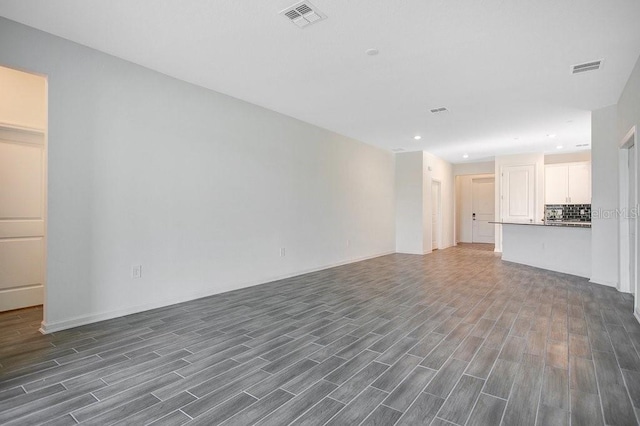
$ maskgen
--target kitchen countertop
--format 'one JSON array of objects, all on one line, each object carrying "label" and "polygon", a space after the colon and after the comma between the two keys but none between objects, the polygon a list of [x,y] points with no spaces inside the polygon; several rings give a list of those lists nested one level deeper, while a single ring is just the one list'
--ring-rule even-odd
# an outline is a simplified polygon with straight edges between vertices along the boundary
[{"label": "kitchen countertop", "polygon": [[591,228],[591,222],[565,222],[561,221],[553,222],[531,222],[527,223],[519,222],[499,222],[495,221],[488,223],[503,225],[503,224],[514,225],[538,226],[555,227],[566,227],[587,228]]}]

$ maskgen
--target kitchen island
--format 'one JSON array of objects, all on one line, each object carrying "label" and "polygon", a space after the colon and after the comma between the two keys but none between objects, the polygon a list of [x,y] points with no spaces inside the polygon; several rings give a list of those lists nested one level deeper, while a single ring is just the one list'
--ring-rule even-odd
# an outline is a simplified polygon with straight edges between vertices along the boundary
[{"label": "kitchen island", "polygon": [[502,227],[502,259],[508,261],[587,278],[591,278],[591,230],[590,223],[583,222],[551,223],[546,224],[541,222],[521,223],[492,222]]}]

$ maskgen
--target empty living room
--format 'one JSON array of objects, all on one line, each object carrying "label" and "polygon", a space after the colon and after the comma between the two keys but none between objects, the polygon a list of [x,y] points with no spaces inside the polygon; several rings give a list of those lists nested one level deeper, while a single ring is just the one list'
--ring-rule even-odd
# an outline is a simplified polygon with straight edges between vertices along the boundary
[{"label": "empty living room", "polygon": [[633,0],[565,2],[542,0],[536,2],[411,0],[213,0],[0,0],[0,425],[328,425],[539,426],[640,425],[640,249],[638,233],[640,186],[638,143],[640,124],[640,2]]}]

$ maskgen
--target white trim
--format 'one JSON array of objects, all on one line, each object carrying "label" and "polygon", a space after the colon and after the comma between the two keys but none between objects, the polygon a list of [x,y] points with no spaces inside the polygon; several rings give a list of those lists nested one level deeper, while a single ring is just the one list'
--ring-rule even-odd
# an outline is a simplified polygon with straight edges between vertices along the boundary
[{"label": "white trim", "polygon": [[8,124],[0,123],[0,140],[7,143],[12,143],[45,146],[45,132],[41,130],[32,129],[9,125]]},{"label": "white trim", "polygon": [[45,133],[45,129],[38,128],[19,125],[14,124],[0,121],[0,128],[2,128],[16,131],[26,133],[34,133],[43,134]]},{"label": "white trim", "polygon": [[635,141],[636,131],[636,127],[635,125],[631,127],[631,128],[619,143],[619,148],[622,149],[626,149],[628,148],[633,144],[630,142]]},{"label": "white trim", "polygon": [[233,289],[226,290],[223,292],[196,292],[178,299],[171,299],[153,303],[140,305],[124,309],[80,316],[60,321],[47,323],[43,320],[39,331],[43,334],[48,334],[84,325],[146,311],[211,296],[227,292],[255,286],[310,273],[371,259],[397,253],[394,251],[389,251],[378,254],[357,258],[300,271],[294,273],[271,277],[265,280],[256,281],[243,283]]},{"label": "white trim", "polygon": [[[9,290],[3,295],[8,299],[0,303],[0,312],[21,307],[32,306],[35,300],[39,300],[43,307],[43,317],[45,313],[46,303],[47,257],[47,230],[48,204],[48,151],[46,130],[28,127],[4,122],[0,122],[0,143],[22,146],[29,146],[34,149],[41,149],[42,183],[42,218],[20,218],[8,219],[3,222],[18,226],[23,237],[27,230],[26,235],[33,235],[41,233],[43,254],[42,259],[42,283],[26,288],[22,288],[24,295]],[[5,237],[16,239],[17,234],[12,235],[8,232],[4,232]]]},{"label": "white trim", "polygon": [[608,286],[611,287],[618,289],[618,282],[606,280],[607,279],[603,279],[591,277],[589,281],[590,283]]},{"label": "white trim", "polygon": [[640,323],[640,311],[636,310],[634,313],[634,316],[639,323]]},{"label": "white trim", "polygon": [[[637,169],[639,165],[636,126],[633,126],[620,141],[618,144],[619,150],[618,156],[619,166],[619,202],[618,206],[621,210],[629,208],[629,181],[632,178],[636,181],[636,207],[638,200],[638,187],[637,180],[638,176]],[[637,228],[638,228],[637,218],[624,218],[618,218],[619,255],[618,268],[620,282],[616,287],[620,292],[632,293],[632,286],[636,285],[630,282],[630,255],[631,249],[630,244],[635,244],[635,252],[637,256],[638,244]],[[636,176],[629,176],[629,148],[634,145]],[[633,243],[629,241],[630,224],[630,220],[636,220],[636,239]],[[636,263],[635,279],[638,280],[638,266]],[[637,297],[635,305],[637,306]]]}]

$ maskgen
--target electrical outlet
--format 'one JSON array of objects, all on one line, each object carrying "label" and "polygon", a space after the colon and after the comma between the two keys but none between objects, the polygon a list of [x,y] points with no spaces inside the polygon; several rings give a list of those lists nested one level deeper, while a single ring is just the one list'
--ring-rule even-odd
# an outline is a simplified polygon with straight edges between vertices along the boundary
[{"label": "electrical outlet", "polygon": [[133,279],[137,279],[142,278],[142,265],[135,265],[133,266],[132,267],[131,276]]},{"label": "electrical outlet", "polygon": [[280,248],[280,257],[285,257],[286,255],[286,251],[284,247],[282,248]]}]

